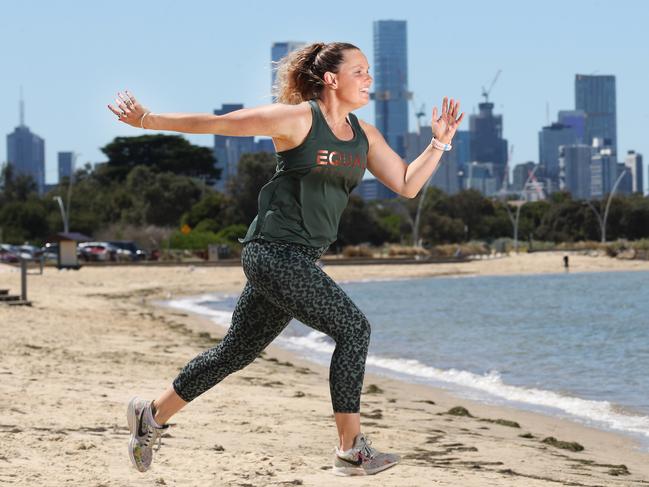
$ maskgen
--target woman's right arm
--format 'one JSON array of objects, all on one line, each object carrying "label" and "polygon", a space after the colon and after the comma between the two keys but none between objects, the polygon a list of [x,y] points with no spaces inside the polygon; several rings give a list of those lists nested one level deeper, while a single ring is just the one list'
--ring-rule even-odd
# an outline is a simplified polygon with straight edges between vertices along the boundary
[{"label": "woman's right arm", "polygon": [[304,122],[302,115],[308,113],[299,105],[275,104],[237,110],[224,115],[180,113],[152,113],[139,103],[131,93],[125,91],[125,94],[119,93],[116,102],[118,108],[108,107],[122,122],[137,128],[141,128],[199,134],[211,134],[229,136],[267,136],[280,139],[290,139],[292,134],[296,133]]}]

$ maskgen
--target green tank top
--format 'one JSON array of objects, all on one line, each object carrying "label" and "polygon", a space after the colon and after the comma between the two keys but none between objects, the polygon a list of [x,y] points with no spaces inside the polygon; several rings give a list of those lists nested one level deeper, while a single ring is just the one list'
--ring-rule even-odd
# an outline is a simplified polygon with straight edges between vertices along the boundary
[{"label": "green tank top", "polygon": [[315,100],[311,100],[312,124],[306,139],[297,147],[276,153],[277,169],[270,181],[262,187],[258,199],[258,214],[249,227],[244,239],[238,239],[243,243],[256,239],[296,243],[312,247],[327,247],[336,240],[341,215],[348,202],[349,194],[360,183],[367,165],[368,140],[355,115],[350,113],[349,120],[355,136],[350,141],[342,141],[333,134]]}]

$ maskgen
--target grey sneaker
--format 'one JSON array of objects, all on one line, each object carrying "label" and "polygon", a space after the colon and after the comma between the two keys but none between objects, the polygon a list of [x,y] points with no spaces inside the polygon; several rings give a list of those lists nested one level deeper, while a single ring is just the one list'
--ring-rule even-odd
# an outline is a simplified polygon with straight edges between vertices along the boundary
[{"label": "grey sneaker", "polygon": [[386,453],[382,453],[371,447],[371,441],[364,434],[360,433],[355,439],[352,449],[344,452],[336,448],[333,471],[334,475],[345,476],[372,475],[387,469],[397,464],[401,460],[398,455]]},{"label": "grey sneaker", "polygon": [[127,413],[127,417],[130,433],[130,439],[128,448],[130,460],[136,468],[141,472],[148,470],[151,464],[153,455],[153,446],[158,439],[158,446],[157,451],[160,448],[162,435],[169,426],[157,427],[154,421],[151,406],[151,402],[137,397],[133,397],[128,404]]}]

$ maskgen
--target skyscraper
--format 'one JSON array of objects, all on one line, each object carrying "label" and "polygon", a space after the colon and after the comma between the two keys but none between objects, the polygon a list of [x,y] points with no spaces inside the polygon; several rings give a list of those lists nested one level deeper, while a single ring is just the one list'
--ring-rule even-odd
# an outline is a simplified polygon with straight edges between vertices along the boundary
[{"label": "skyscraper", "polygon": [[631,175],[631,191],[634,193],[638,192],[644,194],[643,156],[642,155],[632,150],[627,153],[624,164]]},{"label": "skyscraper", "polygon": [[[458,174],[458,152],[456,148],[454,139],[453,144],[453,150],[443,153],[441,160],[429,184],[440,189],[448,194],[454,194],[459,191]],[[406,160],[410,162],[414,161],[426,148],[430,143],[432,136],[432,128],[429,126],[422,126],[419,133],[408,133],[406,139]]]},{"label": "skyscraper", "polygon": [[74,171],[74,152],[58,152],[58,182],[61,183],[65,178],[69,179],[72,175]]},{"label": "skyscraper", "polygon": [[37,135],[31,132],[29,128],[25,125],[24,117],[24,102],[21,92],[20,107],[20,125],[16,127],[12,133],[7,135],[7,161],[13,168],[16,175],[20,174],[31,176],[37,186],[39,193],[43,193],[45,185],[45,141]]},{"label": "skyscraper", "polygon": [[499,191],[500,187],[496,169],[494,164],[490,162],[480,162],[472,161],[466,168],[467,173],[464,179],[464,189],[474,189],[486,195],[494,195]]},{"label": "skyscraper", "polygon": [[589,199],[591,196],[591,160],[593,149],[590,145],[580,144],[573,145],[561,146],[559,149],[559,158],[560,172],[559,189],[569,191],[574,199]]},{"label": "skyscraper", "polygon": [[273,103],[276,99],[274,95],[274,88],[276,80],[276,68],[279,61],[293,51],[304,47],[307,43],[292,41],[287,41],[283,42],[276,42],[272,44],[271,49],[271,92],[273,92]]},{"label": "skyscraper", "polygon": [[573,127],[559,123],[554,123],[543,128],[539,133],[539,162],[544,168],[546,176],[554,183],[558,183],[559,173],[559,147],[563,145],[573,145],[578,143],[576,132]]},{"label": "skyscraper", "polygon": [[[504,173],[507,162],[507,140],[502,138],[502,128],[503,122],[502,115],[493,115],[494,104],[490,102],[484,102],[479,104],[479,114],[470,116],[470,136],[471,158],[472,164],[475,162],[489,164],[490,178],[495,178],[496,191],[502,187],[504,178],[508,176]],[[492,188],[492,183],[485,186],[485,188]],[[489,195],[493,193],[485,193]]]},{"label": "skyscraper", "polygon": [[600,138],[609,144],[614,154],[617,154],[616,106],[616,86],[615,75],[583,75],[577,74],[575,78],[575,104],[577,110],[582,110],[586,113],[585,124],[585,144],[591,145],[593,138]]},{"label": "skyscraper", "polygon": [[594,153],[591,159],[591,198],[601,198],[610,193],[618,176],[618,166],[613,148],[605,143],[603,139],[595,138],[593,141],[593,149]]},{"label": "skyscraper", "polygon": [[[214,155],[216,159],[216,167],[221,169],[221,173],[215,185],[217,190],[224,191],[228,180],[236,176],[237,172],[237,166],[240,158],[243,153],[255,152],[254,137],[238,137],[214,135]],[[213,113],[216,115],[223,115],[243,108],[243,104],[222,104],[221,109],[215,109]]]},{"label": "skyscraper", "polygon": [[388,143],[401,157],[405,159],[405,138],[408,132],[408,101],[412,95],[408,92],[407,65],[407,30],[406,21],[390,20],[378,20],[373,23],[374,70],[374,92],[372,96],[375,102],[375,123],[377,128],[383,135]]},{"label": "skyscraper", "polygon": [[471,134],[469,130],[458,130],[455,134],[452,143],[452,152],[456,152],[458,171],[466,172],[466,168],[471,159],[470,136]]},{"label": "skyscraper", "polygon": [[261,138],[254,142],[254,152],[258,153],[262,152],[275,153],[275,148],[273,142],[271,138]]},{"label": "skyscraper", "polygon": [[617,168],[616,181],[618,177],[620,179],[616,188],[616,194],[621,195],[628,195],[632,194],[632,187],[633,185],[632,174],[627,166],[623,163],[616,163]]},{"label": "skyscraper", "polygon": [[352,193],[361,197],[365,201],[369,201],[391,199],[395,198],[396,194],[384,185],[376,178],[367,178],[362,180],[354,189]]},{"label": "skyscraper", "polygon": [[[586,144],[585,129],[586,113],[582,110],[561,110],[558,114],[558,123],[572,127],[575,133],[577,144]],[[589,141],[587,145],[591,145]]]}]

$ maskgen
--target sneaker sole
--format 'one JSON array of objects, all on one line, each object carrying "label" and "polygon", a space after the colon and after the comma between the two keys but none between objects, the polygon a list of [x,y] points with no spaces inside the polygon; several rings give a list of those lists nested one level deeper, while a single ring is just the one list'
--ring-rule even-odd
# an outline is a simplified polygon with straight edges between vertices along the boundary
[{"label": "sneaker sole", "polygon": [[137,414],[135,408],[135,403],[138,398],[132,398],[129,403],[127,409],[127,420],[130,432],[130,438],[128,446],[129,457],[133,465],[137,470],[144,473],[147,469],[137,463],[134,454],[134,448],[137,442],[136,438],[137,432]]},{"label": "sneaker sole", "polygon": [[390,468],[398,464],[400,462],[396,462],[388,464],[373,469],[367,470],[362,468],[354,467],[333,467],[332,471],[334,475],[341,476],[358,476],[373,475]]}]

